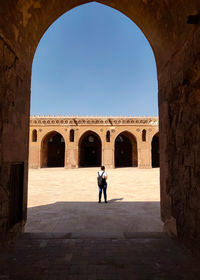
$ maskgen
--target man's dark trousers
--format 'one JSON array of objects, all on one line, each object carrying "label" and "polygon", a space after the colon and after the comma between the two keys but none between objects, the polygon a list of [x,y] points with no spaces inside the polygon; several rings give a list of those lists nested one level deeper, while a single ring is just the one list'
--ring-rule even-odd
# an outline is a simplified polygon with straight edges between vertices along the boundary
[{"label": "man's dark trousers", "polygon": [[107,202],[107,184],[104,184],[104,186],[99,186],[99,202],[101,202],[102,191],[103,191],[104,197],[105,202]]}]

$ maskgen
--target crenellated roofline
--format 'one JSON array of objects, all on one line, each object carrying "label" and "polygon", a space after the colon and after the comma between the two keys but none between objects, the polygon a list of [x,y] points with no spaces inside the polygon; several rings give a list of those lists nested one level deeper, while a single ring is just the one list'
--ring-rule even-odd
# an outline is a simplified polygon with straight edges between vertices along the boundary
[{"label": "crenellated roofline", "polygon": [[144,117],[124,116],[122,117],[114,116],[64,116],[31,116],[30,119],[30,126],[38,126],[51,125],[72,126],[101,125],[114,126],[119,125],[117,126],[124,125],[147,125],[158,126],[158,117],[148,117],[142,116]]}]

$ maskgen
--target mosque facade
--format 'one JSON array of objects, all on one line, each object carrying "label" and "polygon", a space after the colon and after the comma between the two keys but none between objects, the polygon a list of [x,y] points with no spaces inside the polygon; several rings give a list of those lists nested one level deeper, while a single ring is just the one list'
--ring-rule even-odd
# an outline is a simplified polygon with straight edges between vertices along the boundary
[{"label": "mosque facade", "polygon": [[107,168],[128,167],[148,168],[159,167],[159,142],[158,121],[158,117],[80,117],[40,116],[32,116],[30,120],[29,153],[29,168],[58,167],[72,168],[87,167],[95,167],[103,165]]}]

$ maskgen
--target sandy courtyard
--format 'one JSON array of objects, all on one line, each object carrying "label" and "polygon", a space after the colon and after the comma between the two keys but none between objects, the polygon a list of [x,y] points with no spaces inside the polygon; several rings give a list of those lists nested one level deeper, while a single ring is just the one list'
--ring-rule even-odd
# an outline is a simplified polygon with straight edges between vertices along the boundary
[{"label": "sandy courtyard", "polygon": [[71,169],[51,168],[49,169],[29,169],[29,176],[28,213],[28,218],[25,230],[28,232],[104,232],[114,232],[118,233],[131,232],[158,232],[162,231],[162,223],[160,219],[160,208],[159,169],[144,169],[130,168],[112,169],[108,170],[108,204],[102,203],[97,203],[98,199],[98,191],[96,175],[98,168]]}]

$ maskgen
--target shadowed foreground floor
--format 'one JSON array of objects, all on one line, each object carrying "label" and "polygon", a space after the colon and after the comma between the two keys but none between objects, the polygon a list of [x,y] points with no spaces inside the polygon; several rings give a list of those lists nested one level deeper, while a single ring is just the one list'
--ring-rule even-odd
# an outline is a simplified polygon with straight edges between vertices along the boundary
[{"label": "shadowed foreground floor", "polygon": [[31,280],[39,279],[58,280],[159,280],[200,280],[200,269],[198,265],[191,256],[187,254],[163,233],[128,233],[120,238],[111,233],[106,235],[100,234],[89,234],[63,233],[25,233],[18,240],[15,245],[8,249],[1,249],[0,260],[0,279]]},{"label": "shadowed foreground floor", "polygon": [[28,221],[25,233],[20,236],[15,244],[8,248],[0,248],[0,279],[19,280],[130,280],[200,280],[200,267],[190,254],[186,252],[162,232],[162,224],[160,220],[159,169],[143,170],[132,168],[117,169],[109,170],[108,193],[109,204],[97,204],[98,191],[96,183],[96,168],[75,170],[53,169],[29,170],[29,198]]}]

